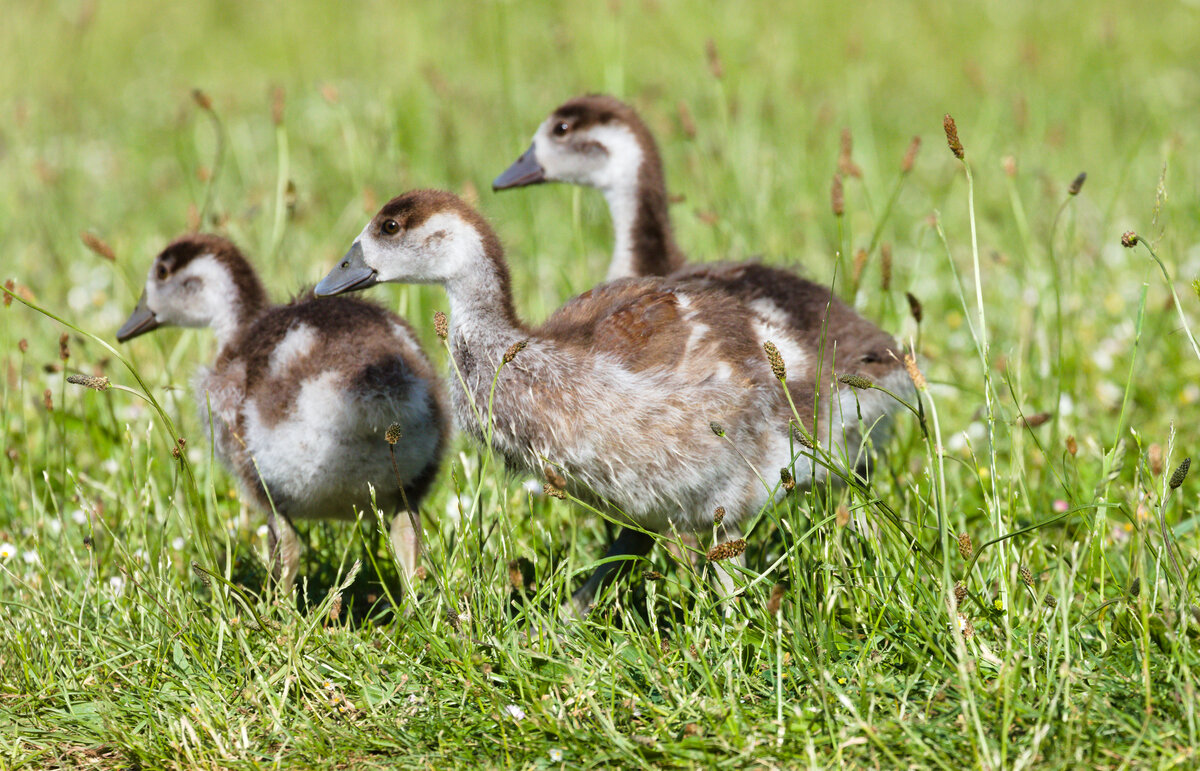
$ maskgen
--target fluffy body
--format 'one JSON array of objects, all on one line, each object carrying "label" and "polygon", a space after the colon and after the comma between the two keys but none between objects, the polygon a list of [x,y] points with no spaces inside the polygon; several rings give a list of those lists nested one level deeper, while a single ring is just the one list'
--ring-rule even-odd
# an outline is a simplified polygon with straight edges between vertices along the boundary
[{"label": "fluffy body", "polygon": [[[192,382],[203,426],[210,432],[217,455],[236,475],[244,494],[268,515],[277,575],[289,586],[299,562],[298,542],[290,520],[354,519],[356,510],[369,510],[372,486],[379,509],[401,512],[393,519],[393,541],[406,573],[414,571],[419,541],[404,504],[414,513],[437,472],[448,431],[448,412],[438,379],[405,322],[376,305],[351,298],[318,298],[308,291],[285,305],[271,305],[255,272],[232,243],[214,236],[194,235],[174,241],[154,260],[140,304],[117,337],[124,340],[163,325],[213,327],[219,344],[215,362],[198,370]],[[404,438],[394,446],[396,468],[383,434],[391,423],[400,423]]]}]

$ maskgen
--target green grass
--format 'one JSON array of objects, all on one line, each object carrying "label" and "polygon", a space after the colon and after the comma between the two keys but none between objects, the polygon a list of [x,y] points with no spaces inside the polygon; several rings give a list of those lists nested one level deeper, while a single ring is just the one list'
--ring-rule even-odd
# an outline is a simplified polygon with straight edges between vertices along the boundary
[{"label": "green grass", "polygon": [[[0,274],[73,327],[65,365],[57,343],[66,326],[18,302],[0,312],[0,544],[0,767],[148,768],[557,766],[1195,767],[1199,489],[1193,478],[1168,495],[1171,470],[1196,449],[1199,361],[1190,342],[1199,307],[1190,285],[1200,272],[1200,47],[1194,3],[1123,4],[1098,10],[1051,3],[864,3],[820,9],[663,1],[445,4],[193,4],[63,2],[6,4],[0,47]],[[152,255],[202,216],[246,248],[279,298],[323,276],[380,202],[413,186],[447,187],[476,200],[508,244],[519,308],[535,321],[603,277],[611,237],[599,195],[556,186],[492,196],[489,183],[526,145],[535,126],[560,100],[593,89],[611,91],[637,104],[662,141],[680,244],[696,259],[755,257],[794,266],[850,295],[853,255],[877,233],[894,254],[890,288],[882,289],[880,250],[871,251],[851,301],[867,316],[919,347],[931,441],[903,415],[869,490],[795,492],[750,532],[745,594],[726,620],[702,575],[713,567],[675,558],[663,547],[583,624],[559,620],[556,607],[604,551],[606,523],[571,503],[533,496],[461,438],[423,512],[430,577],[399,617],[369,606],[376,566],[366,566],[331,621],[329,592],[363,552],[387,575],[386,554],[344,525],[307,528],[308,613],[262,594],[262,515],[244,506],[211,456],[190,399],[189,372],[213,352],[208,333],[162,331],[113,353],[104,346],[133,305]],[[444,366],[430,317],[447,303],[438,288],[381,287],[372,294],[408,317]],[[862,177],[845,179],[846,216],[838,222],[828,203],[842,128],[850,128]],[[947,150],[940,121],[955,115],[973,177],[973,218],[963,166]],[[68,372],[102,372],[127,389],[96,393],[65,383]],[[912,135],[925,143],[888,216],[884,214]],[[1176,302],[1149,250],[1119,245],[1130,228],[1146,238],[1175,284]],[[507,566],[520,559],[533,568],[529,591],[514,591]],[[210,96],[224,139],[219,167],[216,124],[191,98],[194,87]],[[959,579],[969,588],[962,627],[947,604]],[[115,263],[85,248],[81,230],[110,243]],[[968,569],[953,540],[966,532],[979,558]],[[924,319],[918,330],[903,293],[920,298]],[[271,120],[274,89],[283,89],[282,124]],[[705,56],[710,37],[720,55],[720,79]],[[1077,198],[1066,187],[1083,169],[1089,178]],[[922,545],[914,551],[887,511]],[[1163,549],[1167,530],[1180,570]]]}]

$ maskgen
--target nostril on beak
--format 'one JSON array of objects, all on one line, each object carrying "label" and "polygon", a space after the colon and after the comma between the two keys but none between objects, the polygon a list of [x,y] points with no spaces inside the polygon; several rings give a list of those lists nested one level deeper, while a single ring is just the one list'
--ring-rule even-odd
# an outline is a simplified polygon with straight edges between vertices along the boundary
[{"label": "nostril on beak", "polygon": [[341,264],[340,268],[341,267],[344,269],[349,267],[349,262],[348,260],[344,260]]}]

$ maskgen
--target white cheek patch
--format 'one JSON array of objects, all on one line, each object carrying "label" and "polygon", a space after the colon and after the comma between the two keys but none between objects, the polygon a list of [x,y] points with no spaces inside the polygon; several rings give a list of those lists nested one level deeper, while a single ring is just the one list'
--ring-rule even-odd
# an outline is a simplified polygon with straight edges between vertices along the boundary
[{"label": "white cheek patch", "polygon": [[310,352],[317,340],[317,334],[314,328],[305,324],[300,324],[291,328],[271,352],[268,365],[269,373],[273,376],[279,376],[286,372],[288,368],[292,363]]},{"label": "white cheek patch", "polygon": [[148,287],[148,303],[161,323],[185,327],[212,327],[219,340],[228,341],[236,329],[240,308],[237,288],[227,268],[210,253],[191,260],[180,272],[172,276],[165,286],[152,281]]}]

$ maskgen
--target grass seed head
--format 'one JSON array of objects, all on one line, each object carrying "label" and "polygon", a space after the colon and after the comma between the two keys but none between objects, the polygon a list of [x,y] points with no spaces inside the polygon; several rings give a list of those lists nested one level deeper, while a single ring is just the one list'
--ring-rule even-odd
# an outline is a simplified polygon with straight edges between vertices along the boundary
[{"label": "grass seed head", "polygon": [[67,377],[67,382],[72,384],[79,385],[101,392],[108,390],[112,385],[107,377],[99,376],[96,377],[78,374],[72,374]]},{"label": "grass seed head", "polygon": [[720,526],[722,523],[726,515],[725,507],[717,506],[714,512],[713,522],[714,526]]},{"label": "grass seed head", "polygon": [[909,145],[901,165],[901,173],[906,175],[912,171],[921,145],[921,138],[918,136],[914,136]]},{"label": "grass seed head", "polygon": [[831,185],[831,206],[833,213],[836,217],[840,217],[844,215],[845,208],[843,183],[840,174],[834,174]]},{"label": "grass seed head", "polygon": [[763,343],[763,348],[765,352],[772,371],[774,375],[778,380],[782,381],[786,379],[786,370],[783,358],[775,344],[771,341],[767,341]]},{"label": "grass seed head", "polygon": [[[19,351],[23,354],[27,352],[29,345],[27,339],[22,338],[18,342],[18,347]],[[6,299],[9,297],[6,295]]]},{"label": "grass seed head", "polygon": [[722,62],[715,42],[712,38],[708,38],[705,43],[707,60],[710,71],[714,78],[719,80],[723,78],[724,72]]},{"label": "grass seed head", "polygon": [[921,303],[917,297],[909,291],[905,293],[909,305],[910,313],[918,325],[923,321],[923,308]]},{"label": "grass seed head", "polygon": [[1030,569],[1026,566],[1021,566],[1019,573],[1022,582],[1028,587],[1032,589],[1034,585],[1033,575]]},{"label": "grass seed head", "polygon": [[802,446],[809,449],[815,449],[814,443],[807,433],[794,423],[792,423],[792,435],[796,442]]},{"label": "grass seed head", "polygon": [[854,254],[852,278],[854,285],[858,284],[865,269],[868,258],[868,251],[864,248],[860,248]]},{"label": "grass seed head", "polygon": [[881,289],[884,293],[890,290],[892,275],[892,248],[890,243],[884,243],[881,247],[880,257],[881,261]]},{"label": "grass seed head", "polygon": [[1158,476],[1162,474],[1164,466],[1163,450],[1160,444],[1155,443],[1150,445],[1148,452],[1148,459],[1151,471],[1154,476]]},{"label": "grass seed head", "polygon": [[859,390],[869,390],[875,386],[868,378],[853,374],[845,374],[838,377],[838,381],[843,384]]},{"label": "grass seed head", "polygon": [[794,490],[796,485],[794,477],[791,471],[786,467],[780,468],[780,476],[782,485],[787,492],[790,492]]},{"label": "grass seed head", "polygon": [[717,562],[727,560],[739,556],[745,551],[746,545],[745,539],[738,539],[724,543],[715,546],[707,552],[707,559],[711,562]]},{"label": "grass seed head", "polygon": [[15,291],[15,282],[11,279],[7,279],[4,284],[5,291],[3,299],[3,303],[5,307],[11,306],[13,299],[13,294]]},{"label": "grass seed head", "polygon": [[403,435],[401,425],[397,422],[392,422],[387,428],[385,432],[385,439],[389,445],[394,445],[399,442]]},{"label": "grass seed head", "polygon": [[927,382],[923,374],[917,366],[914,358],[911,353],[906,353],[903,360],[904,366],[909,376],[917,390],[922,392],[926,391],[928,387]]},{"label": "grass seed head", "polygon": [[59,339],[59,355],[61,360],[65,362],[69,360],[70,356],[69,341],[69,334],[64,332],[61,335]]},{"label": "grass seed head", "polygon": [[433,315],[435,332],[440,339],[446,340],[448,335],[448,321],[445,313],[439,310]]},{"label": "grass seed head", "polygon": [[1071,196],[1077,196],[1081,190],[1086,180],[1087,176],[1087,172],[1080,172],[1073,180],[1068,189],[1068,194]]},{"label": "grass seed head", "polygon": [[787,586],[781,582],[774,585],[767,605],[768,613],[773,616],[777,615],[781,609],[783,599],[786,593]]},{"label": "grass seed head", "polygon": [[696,124],[689,108],[684,100],[679,100],[677,104],[677,109],[680,127],[684,134],[689,139],[694,139],[697,134]]},{"label": "grass seed head", "polygon": [[842,129],[840,139],[840,150],[838,162],[838,169],[840,174],[851,177],[857,178],[861,178],[862,174],[861,168],[852,160],[852,149],[853,145],[852,134],[848,127]]},{"label": "grass seed head", "polygon": [[271,102],[271,107],[272,121],[275,126],[281,125],[283,121],[285,105],[286,104],[285,91],[282,86],[277,86],[272,89]]},{"label": "grass seed head", "polygon": [[43,402],[47,411],[52,412],[54,409],[51,389],[48,388],[44,390],[43,397]]},{"label": "grass seed head", "polygon": [[1049,421],[1051,417],[1050,413],[1044,412],[1033,414],[1025,417],[1021,419],[1024,426],[1030,428],[1035,428],[1045,424]]},{"label": "grass seed head", "polygon": [[1140,577],[1135,577],[1129,586],[1128,593],[1131,598],[1137,598],[1140,594]]},{"label": "grass seed head", "polygon": [[1186,479],[1189,471],[1191,462],[1190,457],[1186,457],[1174,471],[1169,481],[1169,485],[1172,490],[1179,488]]},{"label": "grass seed head", "polygon": [[1066,439],[1066,448],[1068,452],[1072,457],[1076,456],[1078,449],[1078,445],[1074,435],[1069,435]]},{"label": "grass seed head", "polygon": [[958,546],[958,550],[962,559],[969,560],[973,555],[973,545],[969,533],[964,532],[958,536],[957,540]]},{"label": "grass seed head", "polygon": [[212,111],[213,107],[211,99],[204,91],[198,88],[194,88],[191,95],[193,100],[199,108],[205,111]]},{"label": "grass seed head", "polygon": [[505,352],[503,356],[503,360],[505,364],[511,363],[520,352],[526,348],[528,344],[528,340],[521,340],[511,345]]},{"label": "grass seed head", "polygon": [[1121,238],[1121,244],[1126,248],[1133,248],[1139,241],[1139,236],[1133,231],[1126,231]]},{"label": "grass seed head", "polygon": [[115,253],[111,247],[96,235],[88,231],[81,231],[80,238],[83,244],[91,251],[101,257],[111,262],[115,262],[116,258]]},{"label": "grass seed head", "polygon": [[340,615],[342,608],[342,596],[340,592],[333,597],[328,613],[328,620],[332,623],[337,621]]},{"label": "grass seed head", "polygon": [[1015,178],[1018,169],[1016,160],[1014,156],[1009,155],[1002,158],[1002,164],[1004,172],[1009,178]]},{"label": "grass seed head", "polygon": [[949,148],[956,158],[960,160],[964,160],[965,154],[963,146],[959,138],[956,124],[952,116],[948,113],[944,115],[943,126],[946,136]]},{"label": "grass seed head", "polygon": [[1057,607],[1058,602],[1055,596],[1051,594],[1047,594],[1044,599],[1044,603],[1048,608],[1053,609]]},{"label": "grass seed head", "polygon": [[543,493],[560,500],[566,500],[566,494],[564,490],[548,483],[543,483]]},{"label": "grass seed head", "polygon": [[652,570],[644,572],[643,576],[644,580],[648,581],[653,582],[661,581],[664,577],[662,573]]},{"label": "grass seed head", "polygon": [[967,596],[968,591],[966,585],[961,581],[957,581],[953,591],[956,607],[960,606]]},{"label": "grass seed head", "polygon": [[710,422],[710,430],[718,437],[725,437],[725,431],[723,427],[718,422],[712,421],[714,422]]}]

